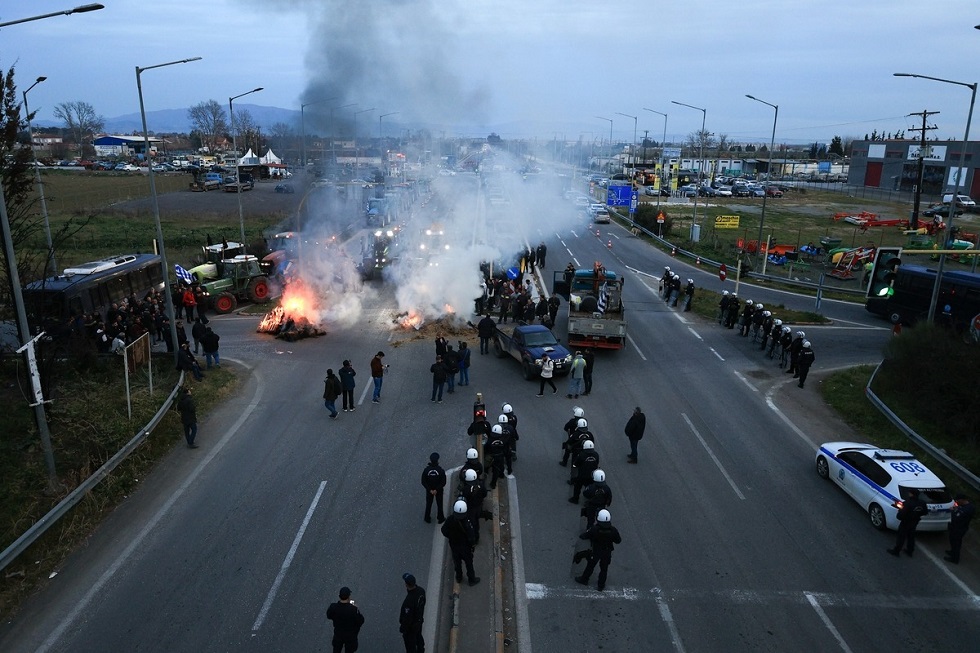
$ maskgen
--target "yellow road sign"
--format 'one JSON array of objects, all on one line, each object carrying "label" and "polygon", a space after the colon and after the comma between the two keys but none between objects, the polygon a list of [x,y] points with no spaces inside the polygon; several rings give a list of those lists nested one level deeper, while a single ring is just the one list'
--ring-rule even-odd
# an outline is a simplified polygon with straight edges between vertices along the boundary
[{"label": "yellow road sign", "polygon": [[739,227],[740,216],[736,215],[721,215],[715,217],[715,229],[735,229]]}]

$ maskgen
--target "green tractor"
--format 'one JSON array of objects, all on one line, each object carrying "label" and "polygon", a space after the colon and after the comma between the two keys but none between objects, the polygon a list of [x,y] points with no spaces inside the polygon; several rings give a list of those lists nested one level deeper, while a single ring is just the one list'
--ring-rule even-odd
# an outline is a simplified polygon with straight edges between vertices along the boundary
[{"label": "green tractor", "polygon": [[260,269],[258,257],[240,253],[234,256],[203,264],[194,268],[190,271],[211,299],[211,306],[219,314],[225,314],[236,310],[239,301],[250,301],[254,303],[265,303],[271,299],[271,289],[268,279]]}]

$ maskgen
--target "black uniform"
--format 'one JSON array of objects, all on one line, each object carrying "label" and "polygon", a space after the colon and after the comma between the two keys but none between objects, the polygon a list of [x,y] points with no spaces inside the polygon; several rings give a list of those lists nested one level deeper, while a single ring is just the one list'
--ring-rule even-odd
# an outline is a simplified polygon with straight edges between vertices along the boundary
[{"label": "black uniform", "polygon": [[798,378],[797,365],[798,359],[802,346],[803,338],[798,336],[792,340],[789,348],[790,360],[790,364],[787,373],[794,373],[794,378]]},{"label": "black uniform", "polygon": [[460,474],[460,478],[458,486],[460,489],[462,487],[463,479],[466,471],[472,469],[477,473],[477,478],[482,478],[484,473],[484,465],[477,459],[467,459],[461,468],[459,474]]},{"label": "black uniform", "polygon": [[815,360],[815,355],[811,347],[804,347],[799,352],[797,360],[797,375],[799,379],[798,387],[803,388],[810,368]]},{"label": "black uniform", "polygon": [[338,601],[329,606],[326,613],[327,618],[333,622],[334,630],[332,641],[333,653],[355,653],[358,649],[358,642],[357,637],[364,622],[364,618],[352,601]]},{"label": "black uniform", "polygon": [[474,536],[473,544],[478,543],[480,535],[480,528],[479,519],[485,515],[483,509],[483,502],[487,494],[487,491],[481,478],[474,481],[462,481],[460,496],[467,502],[467,510],[466,517],[473,530]]},{"label": "black uniform", "polygon": [[426,597],[424,588],[417,586],[408,588],[406,596],[401,606],[399,619],[400,629],[405,646],[406,653],[425,653],[425,644],[422,634]]},{"label": "black uniform", "polygon": [[739,318],[740,336],[747,337],[755,310],[755,306],[747,302],[746,303]]},{"label": "black uniform", "polygon": [[569,498],[569,502],[578,504],[581,490],[584,486],[591,482],[592,474],[599,466],[599,454],[593,449],[582,449],[575,459],[574,464],[577,470],[577,474],[572,481],[573,489],[573,495]]},{"label": "black uniform", "polygon": [[730,302],[730,297],[728,294],[724,294],[719,301],[719,311],[717,320],[720,325],[723,325],[728,311],[728,306]]},{"label": "black uniform", "polygon": [[693,298],[695,291],[695,285],[693,281],[689,281],[685,289],[685,294],[686,296],[684,308],[683,310],[686,312],[691,310],[691,306]]},{"label": "black uniform", "polygon": [[442,534],[447,538],[453,559],[456,581],[461,583],[463,575],[463,566],[465,562],[468,581],[471,585],[475,585],[480,580],[476,577],[473,562],[473,547],[478,542],[472,526],[466,515],[454,513],[443,525],[441,529]]},{"label": "black uniform", "polygon": [[576,582],[587,585],[589,579],[597,564],[599,565],[598,586],[599,591],[604,589],[609,565],[615,544],[621,543],[621,537],[617,529],[607,522],[598,522],[581,535],[580,539],[591,541],[591,551],[588,557],[588,563],[582,575],[575,578]]},{"label": "black uniform", "polygon": [[489,458],[490,472],[490,478],[489,487],[491,490],[495,489],[498,479],[504,475],[505,461],[507,446],[505,438],[502,434],[491,433],[488,437],[485,449],[486,454]]},{"label": "black uniform", "polygon": [[608,485],[604,482],[598,482],[592,481],[582,492],[582,496],[585,501],[583,511],[582,511],[587,520],[587,529],[592,527],[595,523],[596,516],[599,510],[610,507],[612,500],[612,492]]},{"label": "black uniform", "polygon": [[740,305],[736,296],[731,296],[727,309],[727,313],[725,323],[726,328],[730,329],[734,329],[735,323],[736,325]]},{"label": "black uniform", "polygon": [[437,518],[439,523],[443,523],[445,519],[443,506],[444,490],[447,480],[445,472],[436,461],[432,461],[426,466],[421,475],[421,483],[426,491],[426,498],[424,518],[424,522],[431,523],[431,509],[434,501],[437,506]]},{"label": "black uniform", "polygon": [[490,317],[488,312],[480,321],[477,326],[480,343],[480,354],[489,354],[490,342],[494,335],[496,326],[492,318]]},{"label": "black uniform", "polygon": [[[509,428],[511,439],[510,437],[509,446],[512,462],[517,460],[517,443],[520,438],[517,427],[518,419],[515,413],[511,412],[512,413],[505,413],[509,423],[505,426]],[[510,468],[512,467],[508,466],[508,473],[511,473]]]},{"label": "black uniform", "polygon": [[770,333],[771,343],[768,349],[768,354],[769,358],[773,358],[774,352],[779,343],[782,325],[777,325],[774,323],[771,329]]},{"label": "black uniform", "polygon": [[915,544],[915,534],[917,526],[922,517],[928,513],[928,506],[917,493],[904,501],[903,506],[898,512],[899,525],[897,531],[897,540],[894,548],[887,550],[893,555],[899,555],[904,544],[906,552],[909,556],[913,555]]},{"label": "black uniform", "polygon": [[762,322],[760,334],[761,334],[761,345],[760,350],[765,350],[773,328],[774,319],[771,315],[764,318]]},{"label": "black uniform", "polygon": [[951,518],[948,529],[950,547],[945,558],[948,562],[958,563],[963,539],[969,528],[970,523],[975,513],[975,507],[973,503],[968,501],[961,495],[957,497],[958,504],[952,509]]}]

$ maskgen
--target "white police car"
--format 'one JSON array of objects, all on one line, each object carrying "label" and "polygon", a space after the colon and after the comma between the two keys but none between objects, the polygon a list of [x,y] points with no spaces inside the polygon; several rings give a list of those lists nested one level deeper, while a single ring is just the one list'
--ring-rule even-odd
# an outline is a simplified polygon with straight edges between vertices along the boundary
[{"label": "white police car", "polygon": [[823,479],[831,479],[866,510],[874,527],[880,530],[898,528],[897,514],[904,501],[921,492],[930,512],[920,520],[917,531],[934,531],[945,530],[950,520],[953,499],[941,480],[930,471],[909,452],[879,448],[869,444],[849,442],[830,442],[820,445],[816,453],[816,471]]}]

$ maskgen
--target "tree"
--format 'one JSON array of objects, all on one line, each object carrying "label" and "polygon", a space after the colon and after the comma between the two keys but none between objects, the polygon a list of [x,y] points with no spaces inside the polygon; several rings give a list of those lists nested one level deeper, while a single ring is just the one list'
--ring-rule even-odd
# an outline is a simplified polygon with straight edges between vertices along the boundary
[{"label": "tree", "polygon": [[491,133],[487,138],[487,143],[491,145],[498,146],[501,144],[501,137],[495,133]]},{"label": "tree", "polygon": [[293,133],[292,128],[287,124],[281,121],[273,124],[270,129],[271,136],[273,137],[275,143],[281,154],[285,151],[286,145],[286,141],[292,139]]},{"label": "tree", "polygon": [[227,115],[222,105],[212,99],[193,106],[188,110],[188,117],[194,126],[194,130],[200,138],[201,146],[207,148],[208,154],[214,154],[217,149],[217,145],[223,135],[228,132]]},{"label": "tree", "polygon": [[842,137],[835,135],[832,139],[830,144],[829,153],[844,157],[844,150],[842,142]]},{"label": "tree", "polygon": [[65,123],[65,127],[72,133],[79,150],[79,154],[84,156],[86,152],[85,137],[104,130],[105,119],[96,113],[94,107],[87,102],[79,101],[59,103],[55,108],[54,115]]},{"label": "tree", "polygon": [[250,148],[255,152],[257,156],[261,156],[260,148],[261,142],[261,128],[254,119],[249,110],[245,109],[238,109],[234,115],[235,129],[237,133],[237,145],[240,151],[235,154],[239,156]]},{"label": "tree", "polygon": [[716,142],[711,132],[698,130],[700,131],[689,133],[685,141],[685,145],[692,151],[692,156],[698,156],[702,149],[709,150],[714,146]]}]

